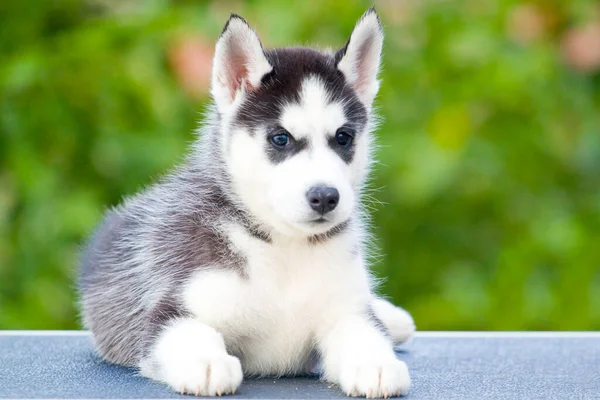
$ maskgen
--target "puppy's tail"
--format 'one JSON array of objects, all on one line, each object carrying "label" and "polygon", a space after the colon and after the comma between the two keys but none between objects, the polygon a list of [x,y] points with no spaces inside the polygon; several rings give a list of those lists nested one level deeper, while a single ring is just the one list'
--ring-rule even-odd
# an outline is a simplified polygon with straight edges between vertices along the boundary
[{"label": "puppy's tail", "polygon": [[395,344],[403,343],[412,338],[416,330],[416,327],[413,319],[409,313],[403,309],[394,305],[386,300],[378,298],[374,298],[371,303],[371,309],[373,316],[385,329],[392,339]]}]

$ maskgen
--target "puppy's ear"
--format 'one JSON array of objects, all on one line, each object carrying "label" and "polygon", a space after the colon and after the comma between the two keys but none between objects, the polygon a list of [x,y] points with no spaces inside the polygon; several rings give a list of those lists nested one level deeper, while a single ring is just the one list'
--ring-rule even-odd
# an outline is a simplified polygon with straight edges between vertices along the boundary
[{"label": "puppy's ear", "polygon": [[337,67],[344,75],[347,82],[354,88],[362,102],[368,107],[370,107],[379,89],[379,82],[377,78],[380,65],[380,61],[383,43],[383,30],[379,19],[374,7],[370,7],[357,23],[346,45],[336,54],[337,63]]},{"label": "puppy's ear", "polygon": [[232,14],[217,42],[213,63],[211,92],[219,111],[225,111],[236,99],[240,93],[255,90],[260,84],[262,77],[271,71],[272,67],[265,56],[260,40],[255,32],[242,17]]}]

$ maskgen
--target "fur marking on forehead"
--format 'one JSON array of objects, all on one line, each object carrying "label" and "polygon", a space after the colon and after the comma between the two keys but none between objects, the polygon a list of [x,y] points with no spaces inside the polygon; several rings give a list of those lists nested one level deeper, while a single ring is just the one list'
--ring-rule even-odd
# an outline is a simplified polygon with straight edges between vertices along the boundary
[{"label": "fur marking on forehead", "polygon": [[303,81],[300,93],[300,101],[285,105],[281,111],[280,124],[295,137],[311,137],[312,141],[317,141],[325,135],[331,135],[347,121],[344,112],[343,104],[339,102],[331,102],[329,94],[325,86],[317,76],[310,76]]},{"label": "fur marking on forehead", "polygon": [[347,83],[342,72],[336,67],[336,60],[334,55],[307,48],[279,48],[265,51],[265,56],[273,67],[272,71],[265,75],[262,79],[261,85],[254,91],[248,93],[246,98],[240,106],[234,122],[239,125],[249,127],[262,124],[278,124],[284,105],[301,102],[303,84],[308,78],[317,77],[325,89],[329,101],[343,104],[344,114],[348,122],[361,128],[366,124],[367,116],[367,111],[352,88]]}]

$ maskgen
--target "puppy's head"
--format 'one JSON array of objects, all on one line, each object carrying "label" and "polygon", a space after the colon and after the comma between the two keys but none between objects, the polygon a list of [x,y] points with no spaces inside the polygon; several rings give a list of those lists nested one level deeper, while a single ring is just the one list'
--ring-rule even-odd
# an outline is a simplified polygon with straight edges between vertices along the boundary
[{"label": "puppy's head", "polygon": [[323,52],[306,48],[289,48],[265,50],[255,32],[242,17],[232,15],[217,43],[212,74],[212,92],[220,122],[220,147],[234,194],[261,224],[286,235],[307,236],[325,232],[348,220],[353,212],[369,167],[370,131],[372,102],[379,88],[378,75],[383,36],[381,26],[374,9],[370,9],[359,20],[346,45],[337,52]]}]

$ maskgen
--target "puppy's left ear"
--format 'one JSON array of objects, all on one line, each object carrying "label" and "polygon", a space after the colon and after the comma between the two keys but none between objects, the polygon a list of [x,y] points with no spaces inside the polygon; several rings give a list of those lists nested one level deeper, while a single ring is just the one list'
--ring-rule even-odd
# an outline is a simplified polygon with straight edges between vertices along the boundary
[{"label": "puppy's left ear", "polygon": [[370,108],[379,88],[379,83],[377,76],[379,71],[381,55],[383,43],[383,30],[379,19],[374,7],[370,7],[357,23],[346,45],[336,54],[337,68],[343,73],[346,80],[355,90],[362,102],[369,108]]},{"label": "puppy's left ear", "polygon": [[218,108],[222,112],[227,110],[240,94],[257,89],[261,83],[262,77],[273,69],[266,57],[259,39],[255,32],[242,17],[232,14],[217,42],[213,63],[211,92]]}]

